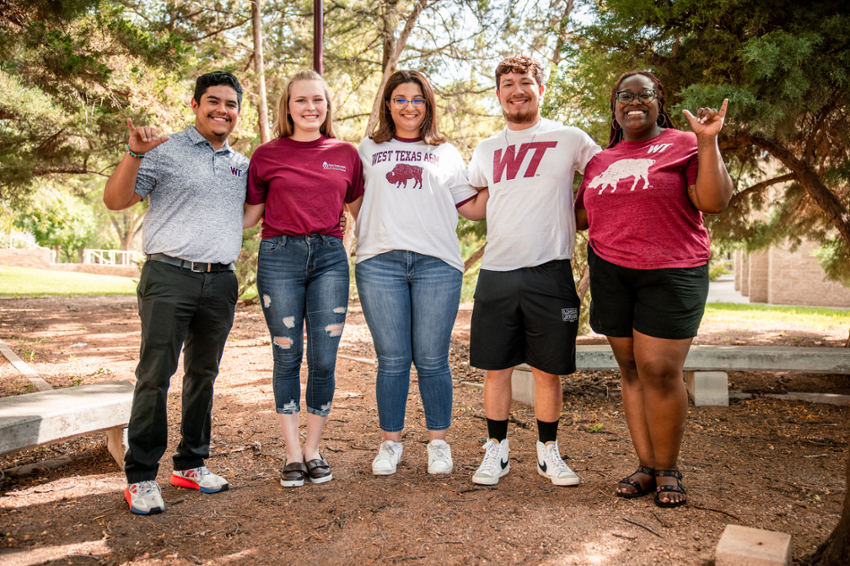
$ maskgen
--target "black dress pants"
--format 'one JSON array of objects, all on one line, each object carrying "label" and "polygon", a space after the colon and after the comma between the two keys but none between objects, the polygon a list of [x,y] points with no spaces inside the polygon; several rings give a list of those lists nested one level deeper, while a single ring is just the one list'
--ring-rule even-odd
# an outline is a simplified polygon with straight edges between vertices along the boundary
[{"label": "black dress pants", "polygon": [[233,323],[238,286],[234,271],[201,273],[156,261],[147,261],[143,268],[137,291],[139,313],[141,320],[141,345],[139,362],[136,369],[136,384],[128,430],[128,450],[125,456],[125,472],[129,484],[156,479],[160,459],[166,450],[168,435],[167,410],[167,395],[170,379],[176,370],[181,347],[184,347],[184,370],[182,396],[181,440],[173,460],[175,470],[185,470],[202,466],[209,454],[213,389],[225,343]]}]

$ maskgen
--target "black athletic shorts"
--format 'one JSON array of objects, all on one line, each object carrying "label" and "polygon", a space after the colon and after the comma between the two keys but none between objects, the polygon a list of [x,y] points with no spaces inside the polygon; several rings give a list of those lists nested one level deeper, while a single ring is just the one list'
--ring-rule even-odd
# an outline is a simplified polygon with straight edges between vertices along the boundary
[{"label": "black athletic shorts", "polygon": [[575,372],[575,343],[578,326],[580,301],[577,297],[570,260],[555,260],[542,265],[503,272],[481,270],[476,287],[471,325],[470,364],[474,367],[486,370],[501,370],[525,363],[546,373],[565,375]]},{"label": "black athletic shorts", "polygon": [[632,329],[652,337],[666,339],[685,339],[695,337],[703,315],[708,293],[708,265],[686,268],[668,268],[644,270],[621,267],[599,258],[588,244],[588,265],[590,269],[590,289],[592,301],[590,307],[590,326],[597,333],[613,337],[632,337]]}]

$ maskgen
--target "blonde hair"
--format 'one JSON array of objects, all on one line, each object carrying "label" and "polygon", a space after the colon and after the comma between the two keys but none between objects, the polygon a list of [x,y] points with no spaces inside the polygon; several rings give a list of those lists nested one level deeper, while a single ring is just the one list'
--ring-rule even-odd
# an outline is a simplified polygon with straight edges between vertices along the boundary
[{"label": "blonde hair", "polygon": [[275,123],[273,127],[273,134],[277,137],[287,137],[294,134],[294,124],[289,112],[289,104],[291,97],[292,90],[294,82],[305,80],[312,80],[319,81],[322,85],[327,106],[327,112],[326,117],[320,128],[320,133],[331,138],[335,138],[332,115],[332,102],[328,85],[321,75],[312,70],[305,69],[297,72],[290,78],[279,100],[278,107],[278,115]]}]

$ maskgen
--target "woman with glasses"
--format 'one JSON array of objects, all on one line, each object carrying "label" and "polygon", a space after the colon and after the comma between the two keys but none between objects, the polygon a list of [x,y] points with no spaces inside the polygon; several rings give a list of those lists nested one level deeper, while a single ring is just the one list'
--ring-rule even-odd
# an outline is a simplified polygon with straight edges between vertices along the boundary
[{"label": "woman with glasses", "polygon": [[616,492],[619,497],[632,498],[655,492],[655,504],[661,507],[679,507],[687,502],[677,463],[687,414],[687,395],[683,378],[684,362],[703,315],[708,289],[709,238],[703,223],[703,213],[721,213],[732,196],[732,182],[720,154],[717,138],[723,124],[727,106],[725,99],[720,109],[700,108],[696,116],[684,111],[694,133],[677,131],[665,109],[664,87],[652,73],[639,71],[623,74],[611,93],[612,120],[608,147],[589,162],[575,204],[578,229],[589,228],[588,260],[591,292],[590,323],[595,332],[606,335],[619,366],[626,419],[640,464],[636,472],[619,482]]},{"label": "woman with glasses", "polygon": [[377,131],[358,147],[365,177],[365,193],[356,226],[357,241],[356,280],[363,311],[374,342],[378,360],[376,392],[380,426],[384,439],[371,466],[375,475],[394,475],[403,451],[402,439],[409,388],[411,363],[415,364],[428,434],[428,473],[450,473],[453,467],[450,448],[446,441],[452,410],[452,381],[448,357],[451,333],[459,306],[463,267],[456,231],[458,213],[471,220],[483,218],[489,192],[478,193],[468,182],[465,165],[457,149],[438,131],[434,93],[425,75],[415,71],[395,71],[386,83]]},{"label": "woman with glasses", "polygon": [[[346,316],[349,292],[349,264],[343,245],[339,219],[345,205],[355,212],[362,197],[362,170],[355,146],[335,138],[328,85],[316,72],[305,70],[296,73],[288,83],[281,97],[274,131],[275,139],[257,148],[251,156],[244,226],[253,226],[263,217],[263,236],[258,256],[257,288],[271,338],[274,363],[273,386],[276,408],[286,445],[286,461],[279,481],[283,487],[301,487],[307,479],[314,484],[330,481],[334,475],[319,450],[319,442],[334,396],[336,355]],[[306,389],[306,440],[302,451],[299,432],[300,392],[300,371],[303,354],[305,321],[306,327],[308,373]]]}]

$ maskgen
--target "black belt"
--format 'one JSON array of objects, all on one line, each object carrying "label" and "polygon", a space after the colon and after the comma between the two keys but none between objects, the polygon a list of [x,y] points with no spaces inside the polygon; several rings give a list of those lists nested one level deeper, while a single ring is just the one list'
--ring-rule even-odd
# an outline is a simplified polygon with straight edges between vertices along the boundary
[{"label": "black belt", "polygon": [[160,262],[175,266],[195,272],[208,272],[235,271],[234,264],[210,263],[193,262],[169,256],[165,254],[160,253],[148,255],[148,260]]}]

